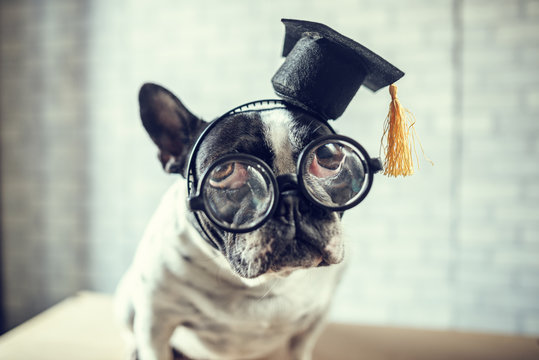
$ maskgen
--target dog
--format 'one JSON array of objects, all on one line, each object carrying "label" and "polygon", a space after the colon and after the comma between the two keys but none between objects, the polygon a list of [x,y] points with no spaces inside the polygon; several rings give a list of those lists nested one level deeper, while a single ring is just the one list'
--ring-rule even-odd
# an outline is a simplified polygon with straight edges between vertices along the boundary
[{"label": "dog", "polygon": [[[313,205],[301,192],[285,189],[275,201],[275,209],[262,225],[251,231],[237,232],[225,231],[205,215],[191,209],[188,202],[189,158],[195,144],[197,151],[192,167],[193,174],[200,179],[214,161],[227,154],[247,154],[260,159],[278,177],[296,173],[299,153],[313,140],[334,133],[330,126],[307,112],[292,106],[277,106],[260,111],[242,111],[225,116],[207,132],[197,145],[197,139],[212,122],[203,121],[191,113],[174,94],[157,84],[143,84],[139,94],[140,112],[143,125],[159,150],[158,158],[166,172],[182,174],[166,193],[147,227],[132,264],[120,282],[116,295],[117,314],[126,331],[131,358],[143,360],[199,359],[287,359],[310,360],[315,343],[322,330],[335,289],[343,272],[345,248],[341,226],[342,211],[333,211]],[[232,172],[240,174],[240,170],[228,168],[218,170],[227,176]]]}]

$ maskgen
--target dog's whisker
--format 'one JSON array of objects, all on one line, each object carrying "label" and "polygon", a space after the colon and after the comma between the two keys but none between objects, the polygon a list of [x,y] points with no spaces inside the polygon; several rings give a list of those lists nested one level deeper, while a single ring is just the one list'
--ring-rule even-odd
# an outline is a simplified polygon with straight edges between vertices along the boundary
[{"label": "dog's whisker", "polygon": [[266,298],[267,295],[270,294],[275,287],[279,281],[279,280],[280,279],[276,278],[273,283],[272,285],[271,283],[267,291],[259,298],[257,302],[259,303]]}]

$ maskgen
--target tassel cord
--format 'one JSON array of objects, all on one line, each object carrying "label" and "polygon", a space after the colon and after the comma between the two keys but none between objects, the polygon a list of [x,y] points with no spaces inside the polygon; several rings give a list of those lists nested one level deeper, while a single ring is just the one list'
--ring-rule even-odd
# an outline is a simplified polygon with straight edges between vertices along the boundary
[{"label": "tassel cord", "polygon": [[421,143],[414,128],[416,121],[415,116],[401,105],[397,97],[397,86],[391,85],[389,89],[392,99],[389,106],[388,114],[384,123],[384,130],[381,141],[380,152],[383,148],[385,154],[384,167],[384,174],[390,176],[396,177],[400,175],[405,176],[414,174],[414,155],[418,169],[419,167],[419,158],[415,144],[418,142],[423,156],[432,164],[431,160],[426,157]]}]

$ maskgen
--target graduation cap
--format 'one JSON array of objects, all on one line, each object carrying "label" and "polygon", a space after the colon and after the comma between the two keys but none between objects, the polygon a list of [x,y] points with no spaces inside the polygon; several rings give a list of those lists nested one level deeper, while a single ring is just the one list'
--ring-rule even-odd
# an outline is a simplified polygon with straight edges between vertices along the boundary
[{"label": "graduation cap", "polygon": [[342,35],[324,24],[299,20],[281,19],[285,26],[285,36],[282,56],[287,57],[272,79],[272,84],[277,95],[292,104],[320,116],[326,120],[340,117],[362,84],[373,92],[389,85],[392,98],[384,132],[383,140],[386,157],[384,165],[386,176],[409,175],[414,172],[411,151],[414,136],[412,122],[407,120],[405,109],[401,108],[396,95],[396,86],[391,85],[402,77],[404,73],[375,53],[351,39]]}]

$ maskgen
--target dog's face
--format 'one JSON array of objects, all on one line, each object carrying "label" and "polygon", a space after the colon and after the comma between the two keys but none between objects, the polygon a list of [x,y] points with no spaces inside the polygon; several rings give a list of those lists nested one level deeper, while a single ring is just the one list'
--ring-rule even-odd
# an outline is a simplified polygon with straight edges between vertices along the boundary
[{"label": "dog's face", "polygon": [[[285,194],[279,199],[277,209],[271,218],[256,230],[246,233],[231,233],[218,228],[201,212],[197,213],[201,223],[237,274],[246,278],[254,278],[267,273],[287,274],[294,269],[323,266],[342,262],[344,252],[341,238],[340,213],[324,209],[309,202],[300,191]],[[198,179],[218,159],[224,155],[237,153],[253,155],[268,164],[275,175],[295,173],[299,154],[312,140],[333,133],[325,124],[301,111],[280,108],[261,112],[238,113],[223,119],[206,135],[197,152],[195,167]],[[143,123],[149,134],[160,149],[159,157],[166,171],[184,173],[189,151],[206,123],[192,115],[173,94],[158,86],[147,84],[141,90],[139,98]]]}]

